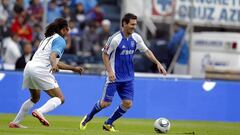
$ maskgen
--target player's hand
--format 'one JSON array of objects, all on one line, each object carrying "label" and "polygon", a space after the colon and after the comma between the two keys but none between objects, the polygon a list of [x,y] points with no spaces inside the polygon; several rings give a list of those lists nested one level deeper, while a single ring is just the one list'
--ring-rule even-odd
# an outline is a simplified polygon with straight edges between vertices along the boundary
[{"label": "player's hand", "polygon": [[111,82],[115,82],[116,78],[113,72],[109,72],[108,75],[110,83]]},{"label": "player's hand", "polygon": [[75,67],[74,68],[72,71],[77,73],[82,74],[84,72],[84,68],[83,68],[79,66]]},{"label": "player's hand", "polygon": [[49,72],[52,73],[60,72],[59,71],[59,69],[57,65],[56,65],[52,66],[52,67]]},{"label": "player's hand", "polygon": [[164,67],[159,63],[158,62],[157,66],[159,73],[163,74],[164,75],[168,74],[167,73]]}]

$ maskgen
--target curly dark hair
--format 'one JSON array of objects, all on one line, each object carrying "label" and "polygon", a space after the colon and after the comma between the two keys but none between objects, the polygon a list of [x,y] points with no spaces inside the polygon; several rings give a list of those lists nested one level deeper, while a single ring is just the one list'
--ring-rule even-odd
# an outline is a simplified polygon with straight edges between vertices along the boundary
[{"label": "curly dark hair", "polygon": [[68,27],[68,23],[67,20],[66,20],[63,18],[58,18],[54,20],[55,21],[51,23],[46,27],[45,36],[45,37],[49,37],[56,33],[59,33],[57,34],[61,35],[60,32],[60,30],[66,27]]}]

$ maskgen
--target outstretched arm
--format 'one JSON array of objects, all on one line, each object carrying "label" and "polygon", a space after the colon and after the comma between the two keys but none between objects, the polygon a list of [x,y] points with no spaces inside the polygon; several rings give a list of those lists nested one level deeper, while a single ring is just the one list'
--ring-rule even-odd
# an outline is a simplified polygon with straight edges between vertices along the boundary
[{"label": "outstretched arm", "polygon": [[82,74],[84,70],[83,68],[79,66],[75,67],[70,65],[68,65],[64,63],[59,61],[57,65],[59,69],[66,70],[70,70],[77,73]]},{"label": "outstretched arm", "polygon": [[152,52],[151,50],[147,50],[145,53],[145,54],[148,58],[150,60],[157,65],[158,71],[164,75],[168,74],[167,73],[163,66],[161,64],[156,58]]}]

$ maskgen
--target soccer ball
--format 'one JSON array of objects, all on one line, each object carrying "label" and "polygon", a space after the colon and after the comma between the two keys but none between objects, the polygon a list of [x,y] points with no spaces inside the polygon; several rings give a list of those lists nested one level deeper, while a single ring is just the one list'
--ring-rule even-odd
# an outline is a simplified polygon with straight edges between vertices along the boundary
[{"label": "soccer ball", "polygon": [[155,120],[154,125],[154,130],[158,133],[166,134],[170,129],[170,123],[168,119],[164,118],[157,118],[159,119]]}]

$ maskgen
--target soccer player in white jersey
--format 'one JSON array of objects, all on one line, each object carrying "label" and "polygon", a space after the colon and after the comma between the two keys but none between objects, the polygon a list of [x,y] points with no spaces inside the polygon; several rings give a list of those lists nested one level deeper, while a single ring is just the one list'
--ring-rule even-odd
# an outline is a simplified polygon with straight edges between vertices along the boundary
[{"label": "soccer player in white jersey", "polygon": [[164,75],[166,75],[166,72],[164,68],[149,49],[147,48],[142,39],[141,36],[134,32],[137,24],[137,16],[130,13],[124,15],[122,22],[122,30],[116,33],[109,38],[103,50],[102,56],[105,67],[106,68],[107,78],[105,85],[102,99],[96,103],[90,113],[85,116],[80,123],[80,130],[85,130],[88,122],[94,117],[94,115],[111,104],[113,98],[116,91],[120,97],[122,102],[111,116],[104,122],[103,127],[104,130],[112,132],[117,132],[112,123],[122,116],[132,105],[133,98],[134,94],[134,90],[133,83],[134,77],[133,56],[136,50],[138,50],[146,55],[152,62],[156,64],[158,71]]},{"label": "soccer player in white jersey", "polygon": [[23,87],[28,88],[31,95],[31,97],[23,103],[16,117],[13,121],[9,123],[9,128],[27,128],[19,123],[24,119],[24,118],[32,107],[39,101],[40,97],[40,90],[44,90],[51,98],[42,106],[40,108],[36,109],[31,114],[40,121],[44,126],[49,126],[50,124],[43,115],[44,114],[51,111],[60,105],[64,103],[64,97],[54,76],[53,73],[57,72],[61,69],[66,70],[71,70],[80,74],[84,71],[82,67],[74,67],[63,63],[59,61],[63,53],[66,46],[66,43],[63,37],[67,34],[69,30],[68,23],[65,19],[61,18],[57,18],[54,22],[48,25],[45,32],[45,38],[41,41],[38,49],[34,55],[31,61],[28,62],[24,70],[24,74]]}]

